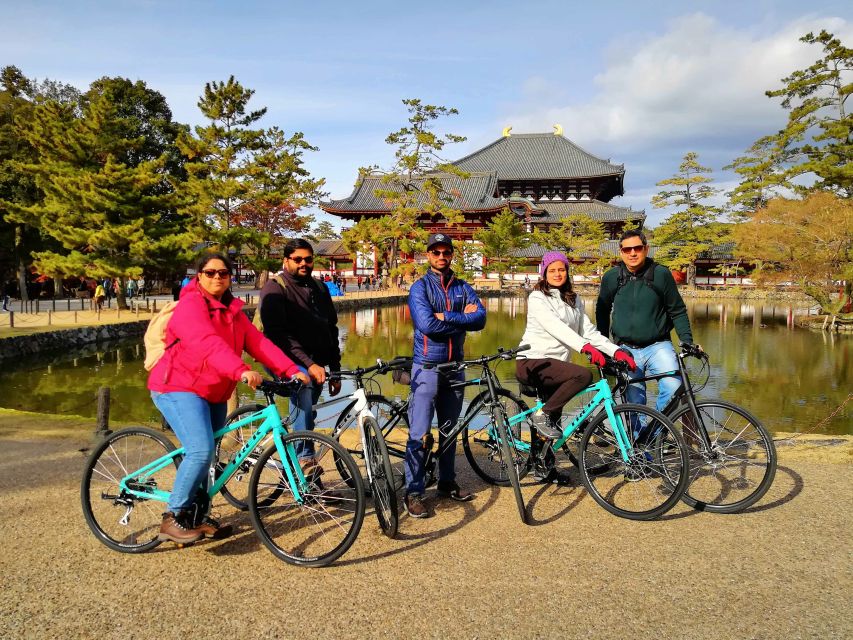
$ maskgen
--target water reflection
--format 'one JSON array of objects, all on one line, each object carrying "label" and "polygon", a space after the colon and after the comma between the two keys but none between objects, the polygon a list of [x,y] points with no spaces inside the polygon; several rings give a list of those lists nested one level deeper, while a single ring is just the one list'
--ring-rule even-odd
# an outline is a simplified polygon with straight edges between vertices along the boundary
[{"label": "water reflection", "polygon": [[[853,338],[808,331],[794,327],[794,316],[809,310],[788,305],[733,301],[687,301],[695,336],[712,357],[712,374],[702,396],[724,398],[745,405],[775,431],[808,431],[841,404],[853,387],[853,368],[850,363]],[[158,420],[145,388],[144,351],[139,341],[93,345],[70,352],[5,364],[0,377],[0,406],[25,410],[95,416],[94,394],[99,386],[110,386],[114,419],[143,422]],[[352,367],[411,353],[412,329],[408,306],[401,306],[343,312],[339,316],[344,366]],[[489,313],[486,329],[468,336],[465,352],[471,357],[495,352],[498,347],[515,347],[523,333],[526,317],[526,302],[522,297],[484,300]],[[853,405],[849,405],[819,430],[824,433],[853,433]],[[381,379],[383,393],[404,396],[408,389],[392,384],[388,376]],[[499,371],[502,379],[513,381],[513,363],[504,363]],[[586,299],[588,311],[594,309],[594,299]]]}]

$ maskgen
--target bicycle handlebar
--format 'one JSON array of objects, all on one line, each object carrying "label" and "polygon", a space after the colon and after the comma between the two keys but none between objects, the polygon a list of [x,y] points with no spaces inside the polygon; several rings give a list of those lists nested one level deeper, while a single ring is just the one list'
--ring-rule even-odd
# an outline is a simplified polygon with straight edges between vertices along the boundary
[{"label": "bicycle handlebar", "polygon": [[342,370],[331,372],[327,379],[334,380],[339,380],[344,377],[361,377],[374,372],[385,373],[397,369],[403,369],[411,367],[412,361],[412,357],[402,356],[398,356],[389,361],[383,361],[377,358],[377,364],[366,368],[359,367],[352,370]]},{"label": "bicycle handlebar", "polygon": [[292,378],[288,380],[264,380],[258,385],[257,389],[267,394],[273,395],[288,396],[296,392],[302,387],[302,382],[298,379]]},{"label": "bicycle handlebar", "polygon": [[506,350],[499,348],[497,353],[492,355],[486,356],[470,360],[455,361],[443,363],[426,363],[423,365],[425,369],[435,369],[440,372],[459,370],[464,369],[472,365],[484,365],[492,361],[500,359],[505,360],[509,360],[514,359],[519,352],[530,349],[530,344],[524,344],[514,349]]},{"label": "bicycle handlebar", "polygon": [[696,344],[686,343],[682,343],[680,346],[682,356],[690,356],[694,357],[698,359],[708,359],[708,354],[702,350],[700,346]]}]

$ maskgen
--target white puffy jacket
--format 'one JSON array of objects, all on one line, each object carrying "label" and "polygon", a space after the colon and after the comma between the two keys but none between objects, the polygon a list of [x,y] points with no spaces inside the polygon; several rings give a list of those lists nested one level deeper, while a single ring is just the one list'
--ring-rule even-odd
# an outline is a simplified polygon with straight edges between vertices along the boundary
[{"label": "white puffy jacket", "polygon": [[518,354],[518,359],[534,359],[551,358],[567,362],[570,361],[573,351],[579,351],[587,342],[609,356],[613,356],[618,347],[597,330],[595,325],[586,314],[582,298],[578,294],[574,307],[562,301],[558,289],[553,289],[547,294],[535,290],[529,295],[527,313],[527,326],[519,344],[529,344],[531,348]]}]

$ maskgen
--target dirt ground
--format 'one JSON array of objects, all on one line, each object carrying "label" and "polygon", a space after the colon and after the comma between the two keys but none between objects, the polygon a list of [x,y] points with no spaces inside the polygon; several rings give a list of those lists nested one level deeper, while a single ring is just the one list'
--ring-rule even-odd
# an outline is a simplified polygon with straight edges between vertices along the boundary
[{"label": "dirt ground", "polygon": [[478,482],[461,455],[457,465],[460,483],[477,492],[471,503],[438,502],[434,518],[417,521],[402,516],[398,540],[384,538],[370,510],[358,540],[336,564],[322,569],[299,569],[276,560],[258,541],[246,516],[220,503],[215,510],[239,532],[228,540],[202,543],[180,550],[167,543],[144,555],[122,555],[103,547],[87,529],[80,509],[79,483],[92,426],[81,420],[46,420],[33,414],[4,411],[0,413],[0,565],[4,593],[0,603],[0,638],[181,638],[194,636],[264,638],[676,638],[846,638],[853,637],[851,539],[853,523],[853,444],[842,438],[809,438],[807,442],[783,446],[776,480],[768,495],[745,514],[724,516],[693,512],[681,504],[658,522],[634,522],[610,516],[578,487],[525,485],[532,526],[520,524],[511,492]]}]

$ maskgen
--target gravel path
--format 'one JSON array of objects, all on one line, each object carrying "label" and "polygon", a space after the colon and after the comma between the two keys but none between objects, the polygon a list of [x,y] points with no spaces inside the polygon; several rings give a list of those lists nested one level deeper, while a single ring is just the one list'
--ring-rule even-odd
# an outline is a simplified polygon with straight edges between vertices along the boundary
[{"label": "gravel path", "polygon": [[301,569],[279,562],[257,541],[246,516],[219,504],[220,515],[240,529],[237,535],[225,541],[201,543],[181,551],[166,543],[152,553],[136,556],[117,554],[100,545],[86,528],[79,506],[79,482],[86,437],[25,440],[0,433],[0,573],[4,587],[0,607],[0,638],[177,638],[197,636],[263,638],[417,637],[452,638],[844,638],[853,636],[851,544],[853,517],[853,464],[821,462],[822,455],[783,457],[772,491],[750,512],[730,517],[697,513],[680,506],[658,522],[632,522],[609,515],[579,488],[525,487],[534,525],[526,528],[518,520],[511,492],[479,483],[460,457],[460,481],[477,491],[475,501],[465,504],[439,502],[435,518],[419,521],[402,517],[399,540],[384,539],[370,512],[357,542],[335,565],[322,569]]}]

